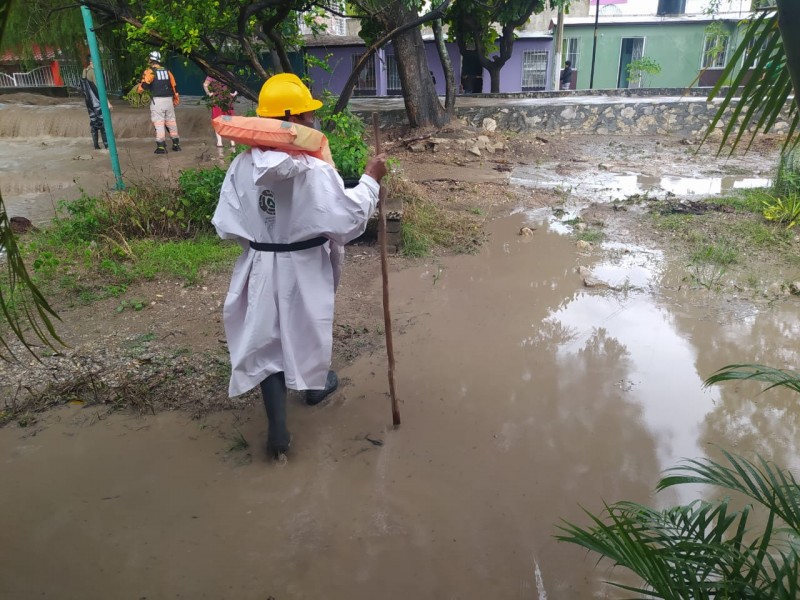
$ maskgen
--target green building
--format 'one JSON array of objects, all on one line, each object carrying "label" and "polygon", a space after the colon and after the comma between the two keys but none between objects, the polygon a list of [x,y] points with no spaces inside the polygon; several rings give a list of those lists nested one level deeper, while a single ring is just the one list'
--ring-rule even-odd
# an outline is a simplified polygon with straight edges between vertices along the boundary
[{"label": "green building", "polygon": [[[566,18],[564,25],[563,60],[570,60],[575,73],[573,77],[574,89],[606,89],[636,87],[677,88],[714,86],[741,38],[741,12],[715,15],[693,14],[658,16],[600,16],[597,22],[597,38],[593,74],[592,62],[595,17]],[[643,57],[643,61],[658,66],[659,72],[635,72],[631,75],[627,65]]]}]

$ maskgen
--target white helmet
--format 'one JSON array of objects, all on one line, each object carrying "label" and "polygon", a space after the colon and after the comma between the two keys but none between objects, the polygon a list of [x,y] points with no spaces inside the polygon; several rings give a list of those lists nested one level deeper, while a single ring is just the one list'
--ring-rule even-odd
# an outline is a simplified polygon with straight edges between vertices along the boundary
[{"label": "white helmet", "polygon": [[162,57],[160,52],[155,50],[150,52],[149,57],[150,61],[154,61],[158,62],[161,61]]}]

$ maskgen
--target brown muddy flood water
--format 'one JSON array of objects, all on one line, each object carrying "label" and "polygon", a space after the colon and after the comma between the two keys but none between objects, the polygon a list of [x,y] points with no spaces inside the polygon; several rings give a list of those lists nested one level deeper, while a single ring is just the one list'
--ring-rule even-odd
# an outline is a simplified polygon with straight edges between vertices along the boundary
[{"label": "brown muddy flood water", "polygon": [[[0,501],[0,598],[173,598],[246,599],[461,598],[580,599],[618,596],[601,583],[607,568],[581,550],[554,540],[560,518],[587,522],[578,504],[597,512],[605,501],[627,500],[663,504],[687,497],[651,494],[660,472],[684,457],[719,456],[714,444],[751,456],[754,450],[786,467],[797,467],[797,398],[773,391],[757,397],[757,387],[729,385],[702,390],[702,379],[732,361],[797,365],[800,310],[792,300],[759,306],[679,285],[681,274],[664,265],[658,253],[639,247],[611,246],[604,255],[579,253],[571,237],[559,235],[541,220],[531,238],[516,235],[529,218],[523,213],[491,223],[491,241],[476,255],[439,260],[392,275],[393,315],[402,328],[394,334],[402,427],[391,431],[384,355],[365,356],[339,374],[350,380],[327,406],[309,408],[293,401],[289,415],[294,441],[288,464],[268,463],[263,451],[266,427],[261,406],[196,422],[179,413],[142,417],[114,415],[98,420],[95,408],[70,407],[50,413],[44,425],[28,430],[10,427],[0,430],[0,477],[5,486]],[[619,290],[583,287],[580,265]],[[231,450],[238,429],[251,447],[245,451]]]}]

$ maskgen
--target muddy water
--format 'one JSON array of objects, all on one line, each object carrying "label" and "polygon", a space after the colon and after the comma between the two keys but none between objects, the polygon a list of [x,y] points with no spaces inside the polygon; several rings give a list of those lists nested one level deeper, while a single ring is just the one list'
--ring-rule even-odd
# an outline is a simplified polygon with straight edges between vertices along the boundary
[{"label": "muddy water", "polygon": [[[22,216],[44,225],[54,216],[54,208],[60,200],[72,200],[82,193],[99,194],[113,188],[115,181],[108,152],[93,150],[85,105],[72,101],[61,104],[45,106],[30,106],[15,104],[0,104],[0,189],[10,216]],[[176,179],[181,169],[223,163],[221,153],[216,147],[208,109],[195,101],[182,103],[175,111],[184,152],[153,156],[154,136],[147,109],[134,109],[119,101],[111,113],[123,176],[126,183]]]},{"label": "muddy water", "polygon": [[[754,450],[786,466],[797,467],[798,411],[796,397],[771,392],[754,399],[756,388],[732,385],[702,390],[702,379],[724,364],[739,361],[797,365],[800,307],[791,301],[761,308],[736,299],[720,307],[718,297],[679,286],[680,274],[664,266],[658,253],[635,247],[610,248],[605,258],[578,253],[571,238],[557,234],[540,221],[532,238],[515,235],[530,218],[523,213],[492,223],[492,240],[479,255],[433,262],[392,276],[398,390],[403,426],[391,431],[384,357],[365,357],[340,374],[350,381],[328,406],[309,408],[293,401],[288,412],[294,439],[292,459],[283,467],[268,463],[262,451],[266,427],[259,407],[198,422],[173,413],[144,418],[113,416],[97,422],[97,410],[72,407],[54,413],[47,425],[34,430],[0,429],[0,475],[5,487],[0,499],[1,563],[0,598],[228,598],[232,599],[473,598],[577,599],[615,596],[600,582],[608,573],[584,552],[553,540],[560,518],[585,521],[577,504],[597,511],[604,501],[674,502],[678,495],[651,495],[659,472],[683,457],[717,456],[716,444],[751,456]],[[584,287],[576,270],[580,265],[619,290]],[[251,455],[229,450],[237,429],[249,443]]]}]

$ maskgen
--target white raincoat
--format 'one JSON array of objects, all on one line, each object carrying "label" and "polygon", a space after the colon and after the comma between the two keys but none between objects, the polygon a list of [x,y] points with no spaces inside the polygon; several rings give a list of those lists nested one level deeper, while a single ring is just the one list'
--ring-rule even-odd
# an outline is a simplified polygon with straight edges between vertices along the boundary
[{"label": "white raincoat", "polygon": [[[255,148],[236,157],[229,167],[221,191],[219,203],[212,221],[220,237],[238,241],[244,250],[236,263],[223,311],[223,318],[232,366],[229,394],[235,396],[254,388],[269,375],[284,371],[287,388],[298,390],[323,389],[331,361],[335,287],[338,283],[344,244],[362,234],[378,200],[379,185],[371,176],[363,175],[357,187],[347,190],[335,169],[323,161],[305,154]],[[321,236],[331,240],[321,246],[292,252],[265,252],[249,248],[249,242],[288,244],[312,239]]]}]

